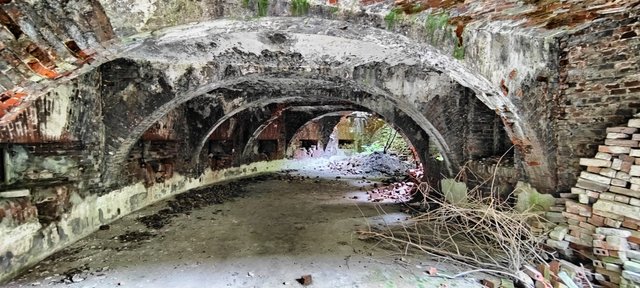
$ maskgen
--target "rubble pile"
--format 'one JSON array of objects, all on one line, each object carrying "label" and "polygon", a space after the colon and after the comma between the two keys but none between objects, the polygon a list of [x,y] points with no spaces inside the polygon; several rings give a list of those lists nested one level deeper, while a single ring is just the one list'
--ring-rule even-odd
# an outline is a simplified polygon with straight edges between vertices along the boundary
[{"label": "rubble pile", "polygon": [[423,171],[422,166],[417,168],[407,170],[408,173],[403,181],[399,181],[394,177],[382,182],[386,185],[378,188],[376,184],[373,190],[367,191],[369,201],[374,202],[382,202],[386,200],[397,203],[402,202],[406,202],[412,200],[413,195],[417,192],[417,188],[422,179]]},{"label": "rubble pile", "polygon": [[369,198],[368,200],[372,202],[381,202],[385,200],[390,200],[393,202],[405,202],[411,200],[412,195],[415,190],[416,185],[414,182],[406,181],[402,181],[400,182],[396,182],[384,187],[376,188],[367,192]]},{"label": "rubble pile", "polygon": [[394,176],[405,176],[407,172],[412,166],[412,164],[402,160],[397,156],[385,153],[376,152],[366,155],[357,155],[345,160],[329,162],[329,168],[332,170],[344,173],[348,175],[366,175],[383,177]]},{"label": "rubble pile", "polygon": [[559,224],[549,235],[548,245],[557,249],[565,256],[580,258],[591,262],[593,269],[593,277],[600,284],[606,287],[640,287],[640,130],[640,119],[631,119],[626,127],[608,127],[604,145],[599,146],[598,151],[594,158],[581,158],[579,164],[586,167],[586,171],[582,171],[576,185],[571,189],[571,193],[562,194],[559,202],[564,203],[564,209],[561,213],[562,217],[558,217],[558,212],[547,212],[550,220]]}]

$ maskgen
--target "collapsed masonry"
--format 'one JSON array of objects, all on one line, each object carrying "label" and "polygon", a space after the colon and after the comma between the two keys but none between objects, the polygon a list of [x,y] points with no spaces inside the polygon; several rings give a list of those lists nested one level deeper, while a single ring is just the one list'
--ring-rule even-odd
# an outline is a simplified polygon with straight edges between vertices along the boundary
[{"label": "collapsed masonry", "polygon": [[640,283],[640,128],[640,118],[630,119],[626,126],[608,128],[604,145],[600,145],[594,158],[580,158],[580,164],[586,167],[586,171],[582,171],[575,187],[571,188],[571,193],[562,194],[564,206],[564,212],[547,212],[548,219],[559,224],[549,235],[547,245],[559,249],[564,255],[591,261],[594,269],[595,280],[607,287],[637,287]]}]

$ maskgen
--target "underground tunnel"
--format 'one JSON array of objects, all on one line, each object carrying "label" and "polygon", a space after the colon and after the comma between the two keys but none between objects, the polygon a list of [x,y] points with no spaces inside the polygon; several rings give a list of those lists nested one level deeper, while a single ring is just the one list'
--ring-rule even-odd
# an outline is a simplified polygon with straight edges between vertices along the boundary
[{"label": "underground tunnel", "polygon": [[119,1],[114,0],[28,1],[0,0],[0,287],[13,287],[461,287],[640,287],[640,40],[639,1],[485,1],[276,0],[202,1],[171,0]]}]

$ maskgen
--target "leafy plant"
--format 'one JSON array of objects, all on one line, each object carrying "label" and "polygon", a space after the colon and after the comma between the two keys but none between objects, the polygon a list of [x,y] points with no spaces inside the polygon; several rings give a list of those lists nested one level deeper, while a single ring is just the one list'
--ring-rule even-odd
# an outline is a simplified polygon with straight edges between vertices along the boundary
[{"label": "leafy plant", "polygon": [[294,16],[300,16],[308,14],[309,6],[310,6],[307,0],[292,0],[291,5],[291,14]]},{"label": "leafy plant", "polygon": [[439,14],[428,14],[426,18],[425,19],[425,29],[431,38],[435,35],[435,31],[444,29],[447,25],[448,24],[449,16],[447,13],[441,13]]},{"label": "leafy plant", "polygon": [[249,8],[250,0],[242,0],[242,7],[245,8]]},{"label": "leafy plant", "polygon": [[384,18],[384,19],[387,25],[388,30],[389,29],[393,28],[397,20],[399,20],[401,17],[401,11],[397,8],[393,8]]},{"label": "leafy plant", "polygon": [[258,0],[257,4],[258,8],[258,15],[259,17],[263,17],[267,15],[269,6],[269,0]]}]

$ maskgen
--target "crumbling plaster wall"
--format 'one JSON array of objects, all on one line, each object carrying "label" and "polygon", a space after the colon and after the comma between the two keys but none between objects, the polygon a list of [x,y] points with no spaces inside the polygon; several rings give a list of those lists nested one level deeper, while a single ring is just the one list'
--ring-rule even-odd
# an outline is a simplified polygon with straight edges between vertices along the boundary
[{"label": "crumbling plaster wall", "polygon": [[[386,112],[393,122],[398,115],[421,129],[457,162],[465,158],[446,146],[460,142],[463,121],[448,121],[444,113],[464,111],[464,95],[477,97],[500,116],[524,160],[523,177],[549,191],[570,187],[577,171],[577,156],[592,154],[594,139],[602,138],[605,125],[623,120],[638,111],[637,98],[638,11],[637,7],[603,13],[600,20],[570,26],[564,31],[529,25],[530,20],[498,17],[491,21],[479,14],[466,21],[461,34],[451,29],[457,16],[433,34],[425,25],[431,12],[404,16],[389,28],[384,19],[392,7],[389,3],[364,4],[353,1],[340,1],[336,6],[313,1],[305,18],[290,17],[289,1],[269,1],[268,15],[275,18],[255,19],[255,2],[246,10],[237,2],[197,1],[121,1],[94,0],[52,1],[12,1],[0,4],[3,14],[0,85],[5,89],[0,100],[0,138],[5,150],[15,152],[8,158],[16,165],[11,178],[1,189],[32,187],[32,200],[21,199],[0,201],[0,241],[0,265],[7,276],[117,218],[167,195],[235,176],[280,169],[283,162],[258,163],[221,172],[207,171],[200,179],[176,173],[168,180],[148,187],[127,181],[117,190],[103,182],[106,169],[122,162],[104,162],[112,156],[126,162],[141,135],[181,104],[212,91],[230,98],[217,104],[222,114],[247,108],[255,96],[230,93],[236,88],[273,89],[303,87],[336,93],[355,103]],[[313,58],[314,54],[326,56],[329,47],[309,43],[333,45],[335,52],[345,53],[343,47],[354,47],[346,57]],[[465,58],[453,59],[457,40],[462,42]],[[372,44],[392,57],[371,56]],[[119,65],[123,68],[105,79],[105,68]],[[269,86],[259,82],[266,77],[295,79],[272,81]],[[152,32],[157,29],[194,21],[203,22]],[[284,92],[290,98],[300,97],[300,88]],[[347,90],[334,89],[346,78],[350,82]],[[305,79],[318,74],[326,77],[318,82]],[[188,141],[201,144],[208,134]],[[233,79],[223,85],[212,85],[216,80]],[[417,92],[430,88],[429,96]],[[238,39],[243,45],[230,45]],[[163,48],[175,54],[160,53]]]}]

